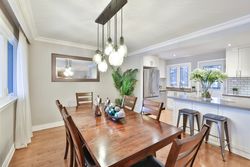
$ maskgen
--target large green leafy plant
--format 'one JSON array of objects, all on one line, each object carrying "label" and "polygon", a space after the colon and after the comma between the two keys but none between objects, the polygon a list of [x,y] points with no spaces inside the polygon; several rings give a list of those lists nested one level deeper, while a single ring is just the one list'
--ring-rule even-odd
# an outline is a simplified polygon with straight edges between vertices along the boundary
[{"label": "large green leafy plant", "polygon": [[210,95],[209,89],[214,82],[218,82],[222,83],[227,77],[228,76],[224,73],[218,70],[209,70],[196,68],[191,74],[191,80],[193,80],[201,83],[202,91],[202,97],[209,98],[211,98],[211,93]]},{"label": "large green leafy plant", "polygon": [[118,90],[121,97],[117,99],[116,99],[115,103],[118,105],[121,105],[122,101],[122,97],[125,95],[129,95],[127,96],[133,95],[133,90],[134,92],[135,86],[137,81],[136,76],[138,72],[138,69],[129,69],[124,72],[121,71],[121,68],[115,68],[117,69],[113,69],[112,76],[114,83],[115,86],[117,90]]}]

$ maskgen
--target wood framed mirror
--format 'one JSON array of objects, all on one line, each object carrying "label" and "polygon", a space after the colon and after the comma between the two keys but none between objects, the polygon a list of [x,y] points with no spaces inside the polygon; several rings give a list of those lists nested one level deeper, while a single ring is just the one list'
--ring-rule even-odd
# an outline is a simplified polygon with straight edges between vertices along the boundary
[{"label": "wood framed mirror", "polygon": [[73,56],[60,54],[52,53],[52,69],[51,74],[52,78],[52,82],[99,82],[100,80],[100,74],[97,67],[97,64],[92,61],[92,58],[86,57]]}]

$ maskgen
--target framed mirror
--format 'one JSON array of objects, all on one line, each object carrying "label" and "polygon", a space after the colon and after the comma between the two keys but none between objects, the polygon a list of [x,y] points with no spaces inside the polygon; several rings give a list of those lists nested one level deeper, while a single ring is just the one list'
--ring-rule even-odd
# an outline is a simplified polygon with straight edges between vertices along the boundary
[{"label": "framed mirror", "polygon": [[92,61],[92,58],[84,57],[73,56],[58,54],[52,53],[52,82],[99,82],[100,80],[100,76],[99,72],[97,68],[97,64]]}]

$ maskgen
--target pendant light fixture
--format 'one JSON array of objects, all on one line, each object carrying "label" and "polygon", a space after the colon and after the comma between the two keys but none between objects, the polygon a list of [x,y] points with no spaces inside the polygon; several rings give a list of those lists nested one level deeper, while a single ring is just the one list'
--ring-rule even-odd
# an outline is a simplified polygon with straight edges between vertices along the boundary
[{"label": "pendant light fixture", "polygon": [[105,53],[104,51],[105,55],[109,56],[112,52],[113,50],[113,45],[112,40],[110,34],[111,31],[110,26],[111,23],[109,19],[107,26],[107,41],[105,49]]},{"label": "pendant light fixture", "polygon": [[115,14],[114,23],[115,21],[114,26],[115,24],[114,31],[114,38],[115,42],[113,51],[112,52],[109,57],[109,63],[114,66],[118,66],[122,65],[124,56],[120,54],[119,54],[118,50],[117,39],[117,14]]},{"label": "pendant light fixture", "polygon": [[101,72],[106,72],[108,68],[108,67],[107,63],[105,59],[105,55],[104,51],[105,53],[104,42],[104,25],[102,25],[102,50],[101,61],[98,65],[98,70]]},{"label": "pendant light fixture", "polygon": [[121,31],[120,44],[118,50],[118,52],[119,54],[124,56],[125,58],[127,55],[127,46],[125,44],[123,34],[123,9],[121,9]]},{"label": "pendant light fixture", "polygon": [[101,52],[99,49],[99,24],[97,24],[97,49],[94,56],[93,57],[93,61],[98,64],[100,63],[102,59]]}]

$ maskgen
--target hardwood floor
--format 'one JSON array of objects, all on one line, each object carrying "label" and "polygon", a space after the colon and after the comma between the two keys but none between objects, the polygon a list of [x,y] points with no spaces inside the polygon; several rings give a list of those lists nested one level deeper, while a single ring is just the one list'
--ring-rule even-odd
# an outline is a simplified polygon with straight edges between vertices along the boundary
[{"label": "hardwood floor", "polygon": [[[16,151],[10,164],[10,167],[66,167],[69,162],[63,159],[65,144],[65,132],[64,127],[55,128],[36,132],[35,132],[31,143],[28,148],[17,150]],[[195,167],[250,167],[250,160],[241,157],[234,154],[230,154],[227,152],[225,158],[227,162],[223,162],[221,156],[219,147],[208,144],[202,144],[202,146],[195,161]],[[165,163],[170,147],[171,146],[167,146],[157,152],[157,158]],[[171,123],[171,111],[163,111],[160,120],[166,122]]]}]

